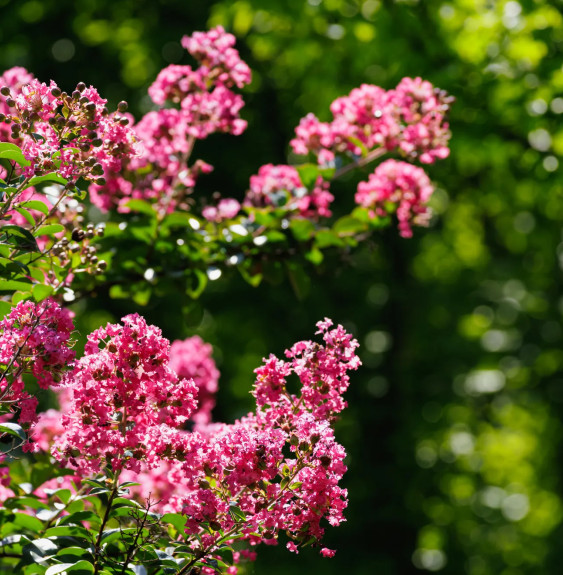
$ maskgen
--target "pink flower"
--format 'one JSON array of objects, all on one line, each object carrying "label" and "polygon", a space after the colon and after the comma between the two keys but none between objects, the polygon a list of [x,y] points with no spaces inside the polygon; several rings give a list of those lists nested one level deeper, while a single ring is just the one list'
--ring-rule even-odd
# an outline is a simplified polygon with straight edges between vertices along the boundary
[{"label": "pink flower", "polygon": [[326,557],[331,558],[335,556],[336,552],[337,551],[326,548],[322,548],[320,552],[320,554],[324,557]]},{"label": "pink flower", "polygon": [[304,187],[297,171],[294,167],[286,165],[276,165],[268,164],[261,167],[257,175],[250,176],[250,189],[247,193],[243,205],[247,206],[264,207],[269,206],[282,207],[290,211],[295,211],[301,216],[309,218],[327,217],[331,215],[329,207],[334,198],[328,190],[329,184],[319,177],[311,191]]},{"label": "pink flower", "polygon": [[72,392],[71,403],[61,419],[66,432],[55,440],[53,454],[59,461],[67,461],[85,471],[97,472],[105,461],[116,469],[124,467],[135,470],[140,470],[140,461],[145,461],[149,467],[156,467],[163,458],[170,458],[186,447],[176,429],[189,419],[196,406],[195,397],[197,389],[192,380],[179,380],[169,365],[169,342],[163,338],[159,329],[148,325],[140,316],[133,314],[122,318],[123,325],[108,324],[89,335],[84,357],[77,361],[72,372],[67,375],[64,382]]},{"label": "pink flower", "polygon": [[208,72],[209,77],[226,86],[235,85],[240,88],[249,83],[251,79],[251,73],[246,63],[240,59],[238,51],[233,48],[236,40],[232,34],[226,33],[223,27],[219,26],[206,32],[196,32],[189,36],[184,36],[181,41],[182,45]]},{"label": "pink flower", "polygon": [[396,207],[400,233],[404,237],[412,237],[412,231],[411,224],[422,225],[426,224],[430,215],[428,208],[424,205],[429,199],[433,192],[433,186],[423,169],[404,162],[388,160],[378,166],[370,176],[368,181],[359,183],[355,199],[358,204],[370,209],[372,216],[387,216],[391,206]]},{"label": "pink flower", "polygon": [[169,366],[177,373],[179,377],[193,380],[198,389],[197,398],[197,408],[190,417],[196,422],[206,424],[211,421],[211,412],[215,404],[215,395],[218,389],[219,372],[211,356],[212,352],[211,345],[203,342],[197,335],[182,341],[175,341],[171,344]]}]

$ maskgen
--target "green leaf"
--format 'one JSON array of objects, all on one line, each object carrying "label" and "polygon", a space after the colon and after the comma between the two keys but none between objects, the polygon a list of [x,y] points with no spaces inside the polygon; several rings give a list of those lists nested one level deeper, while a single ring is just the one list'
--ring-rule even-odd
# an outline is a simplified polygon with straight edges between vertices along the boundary
[{"label": "green leaf", "polygon": [[40,520],[33,516],[26,513],[19,513],[15,512],[14,515],[13,525],[30,530],[35,532],[39,532],[43,530],[44,524]]},{"label": "green leaf", "polygon": [[309,163],[296,166],[295,167],[303,184],[307,188],[312,188],[316,182],[319,176],[319,169],[318,165]]},{"label": "green leaf", "polygon": [[305,241],[311,238],[315,231],[315,227],[313,223],[309,220],[304,218],[296,218],[291,220],[290,224],[290,228],[295,238],[299,241]]},{"label": "green leaf", "polygon": [[0,159],[6,159],[14,161],[22,166],[27,166],[31,165],[29,161],[25,158],[20,148],[14,144],[2,142],[0,145]]},{"label": "green leaf", "polygon": [[87,556],[91,558],[92,554],[89,549],[86,549],[82,547],[76,547],[70,546],[72,547],[66,547],[62,549],[57,552],[57,558],[63,559],[64,557],[67,561],[71,561],[73,557],[85,557]]},{"label": "green leaf", "polygon": [[17,424],[10,422],[0,423],[0,433],[6,433],[13,436],[25,441],[27,438],[26,434],[21,426]]},{"label": "green leaf", "polygon": [[20,207],[16,207],[15,209],[19,214],[23,216],[30,225],[33,226],[35,225],[35,218],[24,208]]},{"label": "green leaf", "polygon": [[121,539],[122,535],[126,535],[132,533],[134,533],[138,530],[135,528],[116,528],[114,529],[110,529],[103,532],[101,540],[102,543],[109,543],[116,540]]},{"label": "green leaf", "polygon": [[69,182],[66,179],[54,172],[51,173],[34,177],[29,181],[28,186],[36,186],[39,184],[47,182],[54,182],[65,186]]},{"label": "green leaf", "polygon": [[188,213],[182,212],[173,212],[166,216],[162,222],[161,227],[170,228],[176,228],[178,227],[192,229],[192,227],[190,224],[190,220],[194,217]]},{"label": "green leaf", "polygon": [[240,509],[236,504],[231,502],[229,505],[229,512],[231,516],[234,521],[246,521],[246,516],[245,512]]},{"label": "green leaf", "polygon": [[19,205],[24,207],[28,209],[32,209],[40,212],[44,215],[48,215],[50,210],[48,206],[43,202],[39,200],[30,200],[19,203]]},{"label": "green leaf", "polygon": [[333,227],[333,231],[337,233],[340,236],[350,236],[367,230],[368,226],[366,222],[361,221],[351,216],[344,216],[336,221]]},{"label": "green leaf", "polygon": [[22,281],[10,280],[0,282],[0,291],[14,291],[19,290],[26,291],[30,291],[33,284]]},{"label": "green leaf", "polygon": [[83,527],[78,526],[74,525],[63,525],[61,526],[53,527],[46,530],[45,535],[47,537],[74,537],[88,539],[89,537],[89,532]]},{"label": "green leaf", "polygon": [[248,260],[244,260],[242,264],[238,268],[241,275],[246,282],[256,288],[261,282],[263,278],[260,268]]},{"label": "green leaf", "polygon": [[150,203],[143,200],[137,199],[133,199],[125,203],[125,207],[129,208],[133,212],[143,213],[152,217],[156,217],[155,211]]},{"label": "green leaf", "polygon": [[96,522],[101,522],[101,519],[93,512],[89,510],[81,510],[72,513],[61,518],[58,525],[66,525],[73,524],[80,525],[81,521]]},{"label": "green leaf", "polygon": [[208,278],[206,273],[199,269],[195,269],[191,271],[191,274],[187,278],[187,287],[186,291],[189,296],[193,299],[197,299],[203,292],[207,284]]},{"label": "green leaf", "polygon": [[345,245],[345,242],[336,234],[330,230],[320,230],[315,236],[315,245],[319,248],[323,248],[332,246],[341,247]]},{"label": "green leaf", "polygon": [[360,148],[361,152],[361,156],[363,157],[367,156],[368,152],[368,150],[363,142],[357,138],[353,137],[348,137],[348,140],[357,147]]},{"label": "green leaf", "polygon": [[324,258],[322,251],[316,248],[313,248],[305,254],[306,259],[308,260],[315,265],[320,265],[322,262]]},{"label": "green leaf", "polygon": [[11,311],[13,307],[11,303],[6,301],[1,300],[3,301],[0,301],[0,319],[1,319],[8,315]]},{"label": "green leaf", "polygon": [[185,528],[186,522],[186,517],[181,514],[177,513],[168,513],[162,516],[161,522],[170,524],[174,526],[178,532],[183,533]]},{"label": "green leaf", "polygon": [[0,237],[0,241],[5,244],[7,243],[12,244],[19,250],[26,251],[39,251],[39,249],[35,238],[29,231],[22,227],[14,225],[5,225],[0,228],[0,234],[6,234],[5,238]]},{"label": "green leaf", "polygon": [[25,547],[38,553],[42,557],[50,553],[56,552],[58,549],[57,545],[49,539],[41,538],[33,541]]},{"label": "green leaf", "polygon": [[23,509],[27,507],[34,509],[48,509],[48,506],[36,497],[31,495],[24,497],[16,497],[7,499],[4,503],[4,507],[11,509],[17,508],[19,509]]},{"label": "green leaf", "polygon": [[38,284],[33,287],[32,292],[33,297],[36,302],[41,302],[52,294],[54,290],[54,287],[42,284]]},{"label": "green leaf", "polygon": [[63,225],[59,224],[49,224],[41,227],[34,233],[38,236],[45,235],[53,235],[61,232],[65,229]]},{"label": "green leaf", "polygon": [[94,568],[93,564],[85,560],[81,560],[75,563],[63,563],[56,565],[51,566],[46,570],[45,575],[56,575],[65,572],[82,571],[90,573],[94,573]]}]

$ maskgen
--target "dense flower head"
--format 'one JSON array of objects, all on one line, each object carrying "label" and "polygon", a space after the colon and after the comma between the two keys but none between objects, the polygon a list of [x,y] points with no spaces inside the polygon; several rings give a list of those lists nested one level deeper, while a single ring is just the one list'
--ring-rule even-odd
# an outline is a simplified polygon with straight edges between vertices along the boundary
[{"label": "dense flower head", "polygon": [[6,72],[0,77],[3,93],[0,97],[0,139],[19,145],[30,165],[24,168],[24,175],[33,176],[54,171],[74,182],[81,177],[91,181],[99,181],[107,169],[119,170],[124,159],[136,153],[136,141],[127,119],[115,114],[109,114],[105,101],[94,87],[80,83],[71,95],[63,92],[52,80],[48,85],[35,79],[21,68],[16,68]]},{"label": "dense flower head", "polygon": [[444,91],[434,88],[431,83],[420,78],[403,78],[395,89],[386,91],[377,86],[365,84],[352,90],[349,95],[337,98],[330,106],[333,117],[331,122],[321,122],[312,114],[305,116],[295,130],[296,136],[290,143],[295,153],[301,155],[314,154],[321,165],[332,165],[336,154],[346,154],[355,157],[377,149],[383,151],[396,151],[404,156],[417,159],[423,163],[430,163],[448,156],[449,127],[446,119],[452,99]]},{"label": "dense flower head", "polygon": [[288,165],[276,165],[268,164],[260,167],[258,174],[250,177],[250,188],[245,198],[243,206],[263,207],[270,206],[283,207],[290,211],[294,211],[301,216],[310,218],[327,217],[331,215],[329,207],[334,198],[328,190],[329,184],[319,177],[311,192],[303,185],[296,169]]},{"label": "dense flower head", "polygon": [[190,93],[206,90],[205,79],[200,72],[192,70],[191,66],[171,64],[159,72],[158,76],[148,90],[149,95],[156,105],[163,106],[167,100],[175,103],[179,103]]},{"label": "dense flower head", "polygon": [[385,216],[391,211],[396,211],[400,233],[404,237],[412,237],[412,224],[421,225],[426,225],[431,213],[425,204],[433,193],[433,187],[428,177],[422,168],[403,162],[392,160],[387,160],[378,166],[369,177],[368,181],[359,183],[355,199],[358,204],[370,209],[372,216]]},{"label": "dense flower head", "polygon": [[118,468],[123,466],[139,470],[139,461],[143,460],[150,466],[157,465],[177,427],[187,421],[195,408],[197,389],[192,380],[180,380],[169,365],[169,343],[156,327],[147,325],[144,319],[136,314],[124,316],[122,325],[110,324],[89,334],[84,357],[77,361],[72,371],[66,376],[64,383],[72,393],[72,399],[62,418],[65,433],[56,440],[53,453],[57,459],[70,462],[84,470],[97,471],[104,461]]},{"label": "dense flower head", "polygon": [[21,371],[31,373],[36,377],[40,387],[45,389],[52,385],[56,385],[60,380],[62,372],[70,363],[74,359],[75,353],[71,348],[70,336],[74,328],[70,313],[51,298],[38,303],[28,300],[19,302],[0,323],[0,363],[7,365],[14,359],[12,366]]},{"label": "dense flower head", "polygon": [[[158,512],[182,512],[186,517],[186,535],[189,541],[208,551],[229,529],[237,532],[252,545],[277,543],[278,533],[283,530],[291,541],[290,549],[295,552],[312,538],[320,540],[324,534],[323,520],[334,526],[344,520],[343,512],[347,504],[347,492],[338,484],[346,470],[344,448],[336,442],[330,421],[345,404],[335,398],[348,386],[347,371],[360,365],[355,350],[357,342],[339,326],[333,328],[330,319],[317,324],[325,344],[321,345],[308,341],[298,343],[286,352],[291,361],[266,361],[266,367],[258,369],[256,389],[277,388],[273,393],[256,393],[258,409],[232,424],[198,424],[195,432],[164,433],[160,440],[181,457],[172,458],[152,468],[144,461],[140,470],[124,470],[122,479],[142,483],[132,490],[140,498],[151,497]],[[194,359],[184,352],[186,371],[198,376],[202,342],[188,339]],[[285,379],[293,372],[298,373],[303,388],[300,394],[290,395],[285,388]],[[323,389],[315,397],[308,389],[317,387],[320,381],[332,390]],[[206,379],[210,367],[202,369]],[[177,342],[184,348],[186,342]]]},{"label": "dense flower head", "polygon": [[218,389],[219,372],[212,357],[212,346],[204,342],[198,335],[182,340],[176,340],[171,344],[169,365],[176,372],[179,377],[193,380],[198,389],[197,398],[197,409],[191,414],[191,419],[198,423],[208,423],[211,419],[211,412],[215,404],[215,395]]},{"label": "dense flower head", "polygon": [[[149,89],[149,96],[160,108],[146,114],[134,127],[135,138],[139,143],[139,153],[127,162],[105,173],[105,182],[91,184],[90,189],[93,202],[104,211],[116,206],[119,211],[128,211],[126,203],[130,198],[156,201],[160,208],[168,212],[180,207],[187,208],[187,198],[191,193],[200,174],[210,172],[213,167],[199,160],[189,163],[195,141],[217,133],[241,135],[248,123],[239,116],[244,103],[241,96],[232,90],[236,87],[240,88],[250,82],[250,71],[234,47],[235,37],[218,27],[208,32],[196,33],[182,40],[183,45],[199,63],[199,67],[172,64],[163,69]],[[209,219],[215,220],[224,216],[216,211]]]},{"label": "dense flower head", "polygon": [[238,52],[234,47],[236,40],[232,34],[226,33],[222,26],[218,26],[206,32],[196,32],[191,35],[182,37],[182,45],[208,72],[209,77],[215,81],[227,86],[235,85],[240,88],[249,83],[251,79],[251,71],[245,62],[241,60]]},{"label": "dense flower head", "polygon": [[450,137],[449,127],[446,119],[446,115],[453,100],[446,92],[433,87],[431,83],[420,78],[403,78],[397,87],[390,95],[390,101],[394,108],[394,113],[403,126],[400,138],[399,147],[406,155],[419,158],[422,163],[433,163],[435,159],[445,159],[449,154],[448,142]]},{"label": "dense flower head", "polygon": [[346,407],[346,403],[342,397],[349,384],[348,371],[358,369],[360,361],[355,352],[359,343],[339,325],[333,329],[331,320],[327,319],[317,324],[319,333],[323,335],[324,345],[309,341],[298,342],[290,349],[286,351],[286,357],[291,361],[282,361],[271,355],[264,365],[256,370],[257,378],[253,393],[256,398],[258,407],[283,413],[287,410],[288,401],[293,402],[292,396],[287,392],[286,381],[288,376],[293,373],[298,376],[301,383],[300,405],[316,417],[322,419],[329,419]]}]

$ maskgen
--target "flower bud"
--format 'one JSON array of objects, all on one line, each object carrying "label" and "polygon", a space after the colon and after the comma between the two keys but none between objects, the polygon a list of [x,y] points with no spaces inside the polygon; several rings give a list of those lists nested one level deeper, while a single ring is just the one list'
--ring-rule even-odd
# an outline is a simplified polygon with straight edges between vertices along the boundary
[{"label": "flower bud", "polygon": [[84,91],[86,88],[86,86],[84,82],[79,82],[76,87],[77,89],[80,93]]},{"label": "flower bud", "polygon": [[209,523],[209,527],[214,531],[220,531],[221,529],[221,525],[219,522],[215,521],[210,521]]},{"label": "flower bud", "polygon": [[93,147],[98,147],[102,146],[103,142],[102,139],[98,138],[94,138],[91,143]]},{"label": "flower bud", "polygon": [[95,181],[96,184],[102,186],[106,184],[106,182],[105,178],[101,177],[99,179],[98,177]]},{"label": "flower bud", "polygon": [[8,97],[6,100],[6,102],[7,106],[11,107],[15,107],[16,103],[15,102],[12,98]]},{"label": "flower bud", "polygon": [[85,236],[85,231],[79,228],[75,228],[72,232],[71,237],[73,241],[79,242],[83,240]]},{"label": "flower bud", "polygon": [[299,450],[305,452],[303,451],[307,451],[309,448],[310,447],[308,442],[304,441],[303,440],[300,444],[299,442]]},{"label": "flower bud", "polygon": [[74,92],[73,90],[72,97],[73,99],[78,100],[80,97],[80,91],[76,90]]},{"label": "flower bud", "polygon": [[330,457],[326,455],[324,455],[320,457],[320,462],[323,467],[327,469],[331,462],[332,461]]},{"label": "flower bud", "polygon": [[56,98],[58,98],[60,97],[62,93],[60,89],[57,87],[55,87],[51,89],[51,95]]},{"label": "flower bud", "polygon": [[9,87],[5,86],[4,85],[1,89],[0,87],[0,94],[2,94],[4,96],[8,96],[10,95],[10,91]]},{"label": "flower bud", "polygon": [[299,443],[299,439],[296,435],[292,435],[289,440],[290,445],[297,446]]},{"label": "flower bud", "polygon": [[127,111],[128,107],[128,103],[126,101],[122,101],[118,103],[117,110],[121,113],[123,113]]}]

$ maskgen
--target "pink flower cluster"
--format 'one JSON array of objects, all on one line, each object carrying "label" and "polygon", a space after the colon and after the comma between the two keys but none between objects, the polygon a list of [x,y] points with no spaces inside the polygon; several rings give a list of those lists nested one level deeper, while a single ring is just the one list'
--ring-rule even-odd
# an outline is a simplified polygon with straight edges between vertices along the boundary
[{"label": "pink flower cluster", "polygon": [[[271,356],[256,372],[255,394],[257,410],[231,425],[209,423],[210,403],[204,399],[216,390],[218,373],[210,357],[211,349],[198,338],[173,343],[170,349],[158,329],[147,325],[138,315],[123,317],[123,325],[110,325],[89,335],[86,353],[65,380],[64,410],[60,423],[54,422],[52,413],[45,414],[45,425],[40,421],[38,441],[44,449],[51,440],[53,428],[57,430],[52,454],[81,473],[96,471],[106,462],[123,471],[120,479],[142,483],[133,491],[138,498],[150,496],[158,512],[183,512],[186,517],[186,543],[211,560],[221,538],[228,532],[254,546],[260,543],[276,544],[280,530],[290,538],[288,549],[297,552],[301,546],[324,535],[323,519],[334,526],[342,522],[348,494],[338,483],[346,470],[344,463],[345,451],[335,440],[331,423],[346,404],[342,397],[349,384],[349,372],[358,368],[357,343],[341,326],[334,327],[329,319],[317,323],[323,342],[301,341],[286,351],[287,361]],[[189,433],[178,428],[188,417],[197,421],[196,431]],[[302,385],[295,395],[288,390],[287,381],[295,375]],[[198,387],[204,404],[196,411],[194,397]],[[256,556],[252,551],[236,555],[235,562]],[[173,368],[194,381],[178,380]],[[335,552],[324,548],[320,554],[329,558]]]},{"label": "pink flower cluster", "polygon": [[[339,326],[333,329],[330,319],[319,323],[319,333],[323,334],[324,346],[310,341],[299,342],[285,353],[291,361],[285,362],[271,356],[258,371],[254,394],[257,400],[257,411],[232,425],[212,426],[207,433],[201,429],[207,440],[205,449],[198,449],[183,465],[183,483],[190,492],[183,500],[183,510],[187,517],[186,532],[199,538],[210,548],[221,532],[230,531],[238,523],[243,537],[253,545],[260,543],[276,544],[278,531],[284,530],[291,540],[290,549],[295,550],[311,538],[320,539],[325,531],[319,522],[325,517],[332,526],[342,522],[347,493],[338,484],[346,468],[343,463],[345,451],[335,440],[329,421],[346,405],[341,396],[349,384],[348,370],[356,370],[360,363],[355,353],[358,343]],[[287,390],[286,380],[293,372],[301,381],[301,393],[295,396]],[[216,535],[207,533],[205,526],[209,526]]]},{"label": "pink flower cluster", "polygon": [[[123,205],[129,198],[160,199],[167,211],[174,209],[194,187],[198,176],[211,170],[211,166],[201,162],[196,162],[190,167],[188,163],[195,142],[217,132],[239,135],[246,129],[246,122],[240,118],[240,111],[244,104],[242,97],[231,90],[234,86],[241,88],[251,81],[250,70],[234,48],[235,38],[220,26],[207,32],[198,32],[182,39],[182,44],[199,63],[197,70],[187,65],[170,65],[161,71],[149,89],[149,96],[160,109],[147,113],[135,127],[136,136],[142,144],[142,152],[127,165],[125,174],[113,173],[105,186],[91,185],[93,202],[104,211],[115,206],[124,211]],[[176,107],[162,107],[171,104]]]},{"label": "pink flower cluster", "polygon": [[70,95],[63,91],[52,81],[48,85],[35,79],[22,68],[15,68],[0,75],[0,139],[19,145],[30,165],[22,171],[29,177],[54,171],[73,182],[82,177],[88,180],[102,182],[104,173],[110,170],[120,170],[124,160],[136,153],[135,138],[127,119],[115,114],[110,114],[106,106],[107,101],[99,96],[95,88],[79,83],[75,91]]},{"label": "pink flower cluster", "polygon": [[303,217],[309,218],[328,217],[332,214],[329,207],[334,197],[328,190],[330,184],[319,177],[311,191],[304,186],[296,169],[288,165],[276,165],[268,164],[261,167],[257,175],[250,176],[250,188],[246,195],[244,202],[244,206],[264,207],[268,206],[283,207],[289,211],[293,211]]},{"label": "pink flower cluster", "polygon": [[234,218],[240,212],[241,206],[237,200],[232,198],[224,198],[218,201],[217,206],[206,206],[202,211],[202,215],[206,220],[217,223]]},{"label": "pink flower cluster", "polygon": [[212,348],[210,344],[206,343],[197,335],[182,341],[177,339],[170,345],[170,354],[169,365],[177,374],[180,378],[192,379],[197,387],[197,409],[190,415],[191,419],[197,423],[206,424],[211,421],[211,412],[215,405],[215,395],[218,389],[219,372],[211,356]]},{"label": "pink flower cluster", "polygon": [[330,164],[337,154],[348,153],[359,157],[364,149],[370,150],[380,147],[388,151],[396,150],[411,158],[417,158],[423,163],[429,163],[448,156],[449,150],[447,146],[450,134],[446,116],[452,100],[448,95],[420,78],[404,78],[394,90],[386,91],[377,86],[365,84],[351,91],[349,95],[336,99],[331,105],[333,120],[329,122],[321,122],[312,114],[305,116],[296,129],[296,137],[290,142],[295,153],[305,155],[311,153],[316,155],[320,164]]},{"label": "pink flower cluster", "polygon": [[179,380],[169,364],[169,341],[163,338],[159,329],[148,325],[139,315],[133,314],[122,318],[123,325],[110,324],[89,334],[84,357],[77,361],[73,369],[63,381],[71,393],[69,404],[62,418],[65,433],[56,439],[52,454],[60,461],[67,461],[84,471],[97,472],[106,462],[116,468],[125,467],[139,471],[141,459],[149,467],[158,465],[162,457],[170,456],[170,438],[182,424],[188,420],[195,408],[197,388],[192,380]]},{"label": "pink flower cluster", "polygon": [[401,237],[412,237],[412,224],[426,225],[430,216],[430,212],[425,204],[432,194],[434,189],[428,177],[423,169],[404,162],[388,160],[378,166],[369,177],[368,181],[359,183],[355,199],[358,204],[369,209],[372,216],[386,216],[390,210],[396,210]]},{"label": "pink flower cluster", "polygon": [[6,403],[20,410],[19,423],[32,424],[36,418],[37,399],[26,392],[22,376],[26,372],[35,376],[40,387],[44,389],[58,385],[64,371],[74,359],[75,354],[71,347],[70,335],[74,328],[70,313],[49,297],[41,303],[29,301],[20,301],[0,323],[0,363],[2,370],[0,381],[0,403]]}]

